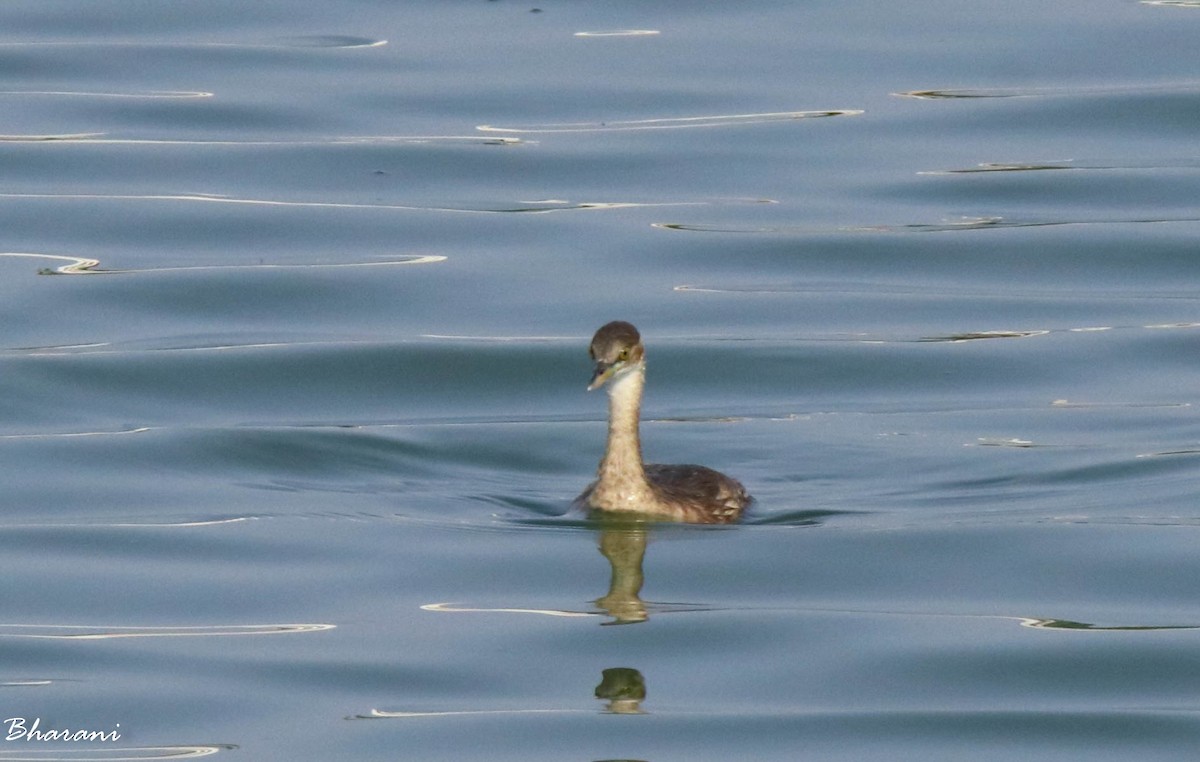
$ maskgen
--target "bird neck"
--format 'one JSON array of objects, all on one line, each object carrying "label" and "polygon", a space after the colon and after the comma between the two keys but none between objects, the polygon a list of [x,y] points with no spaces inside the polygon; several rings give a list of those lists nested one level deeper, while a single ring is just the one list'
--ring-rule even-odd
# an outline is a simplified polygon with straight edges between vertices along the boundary
[{"label": "bird neck", "polygon": [[644,364],[615,378],[609,390],[609,422],[606,452],[600,465],[598,477],[601,483],[645,483],[639,432],[639,417],[645,374]]}]

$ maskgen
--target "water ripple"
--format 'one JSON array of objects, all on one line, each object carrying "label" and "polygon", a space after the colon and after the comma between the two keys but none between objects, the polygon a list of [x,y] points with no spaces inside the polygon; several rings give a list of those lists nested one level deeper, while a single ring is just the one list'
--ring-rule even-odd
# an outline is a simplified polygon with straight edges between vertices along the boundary
[{"label": "water ripple", "polygon": [[100,260],[83,257],[17,252],[0,252],[0,257],[49,259],[69,263],[55,268],[41,268],[38,274],[47,275],[90,275],[147,273],[185,271],[243,269],[313,269],[352,268],[428,264],[446,261],[447,257],[439,255],[411,255],[387,260],[343,263],[306,263],[290,264],[268,263],[221,265],[169,266],[146,268],[116,269],[98,269]]},{"label": "water ripple", "polygon": [[[910,286],[868,282],[858,283],[852,282],[840,283],[812,282],[800,284],[778,284],[714,285],[682,284],[673,287],[673,291],[688,293],[750,294],[795,294],[799,295],[830,294],[912,297],[926,295],[928,291]],[[1106,301],[1130,300],[1134,301],[1153,300],[1192,301],[1200,300],[1200,294],[1126,290],[1120,291],[1035,289],[1006,291],[1001,294],[991,291],[959,289],[955,291],[955,298],[1016,300],[1069,301],[1102,299]],[[1139,326],[1091,326],[1066,329],[1075,332],[1092,332],[1134,327],[1145,328],[1189,328],[1200,327],[1200,323],[1182,322]],[[852,334],[851,337],[861,337],[867,334]]]},{"label": "water ripple", "polygon": [[387,44],[388,40],[349,35],[302,35],[282,38],[277,44],[255,45],[255,47],[314,48],[334,48],[345,49],[381,47]]},{"label": "water ripple", "polygon": [[507,613],[534,614],[555,617],[565,617],[569,618],[582,617],[587,618],[600,616],[596,613],[562,610],[518,608],[475,608],[462,606],[448,602],[425,604],[419,607],[424,611],[444,613]]},{"label": "water ripple", "polygon": [[347,720],[399,719],[420,718],[502,715],[507,716],[537,714],[596,714],[594,710],[570,709],[516,709],[494,710],[459,710],[437,711],[392,711],[372,709],[365,713],[346,717]]},{"label": "water ripple", "polygon": [[[1029,98],[1069,97],[1121,95],[1129,94],[1136,95],[1167,92],[1194,91],[1200,88],[1200,82],[1190,81],[1155,85],[1142,84],[1122,86],[1070,87],[1028,87],[937,89],[914,90],[892,93],[896,96],[928,100],[945,99]],[[1200,5],[1200,0],[1193,0],[1193,7]]]},{"label": "water ripple", "polygon": [[175,521],[150,521],[144,522],[112,521],[81,523],[77,522],[69,523],[15,524],[6,525],[0,524],[0,531],[19,529],[25,530],[47,528],[59,529],[82,528],[86,529],[131,528],[137,529],[142,528],[156,529],[171,528],[193,528],[218,526],[243,523],[257,520],[264,517],[258,516],[237,516],[224,518]]},{"label": "water ripple", "polygon": [[1025,338],[1048,335],[1051,330],[1027,330],[1023,331],[1001,330],[992,330],[990,331],[983,331],[960,333],[922,338],[921,342],[949,342],[956,343],[968,341],[1010,338]]},{"label": "water ripple", "polygon": [[661,34],[659,30],[636,29],[629,29],[627,30],[597,31],[582,31],[574,33],[575,37],[593,38],[618,37],[655,36]]},{"label": "water ripple", "polygon": [[0,762],[138,762],[148,760],[176,760],[196,758],[236,749],[237,745],[227,744],[210,744],[204,745],[155,746],[93,749],[13,750],[0,750]]},{"label": "water ripple", "polygon": [[209,98],[214,97],[215,93],[203,91],[132,91],[128,92],[84,91],[21,90],[0,90],[0,96],[43,96],[66,97],[139,99],[186,99]]},{"label": "water ripple", "polygon": [[1109,167],[1085,167],[1072,164],[1069,160],[1057,162],[1004,163],[986,162],[966,169],[932,170],[917,171],[917,175],[943,175],[997,172],[1040,171],[1053,171],[1091,169],[1113,169]]},{"label": "water ripple", "polygon": [[303,35],[281,38],[273,42],[183,42],[169,43],[120,40],[84,39],[80,40],[6,41],[0,42],[0,48],[98,48],[153,49],[182,50],[211,48],[256,49],[349,49],[381,47],[387,44],[387,40],[383,39],[346,35]]},{"label": "water ripple", "polygon": [[[1144,632],[1190,630],[1200,630],[1200,624],[1151,624],[1145,623],[1101,624],[1058,618],[1018,616],[1003,614],[985,614],[864,608],[752,605],[716,606],[693,604],[653,604],[680,613],[756,612],[788,616],[818,614],[847,616],[898,617],[902,618],[986,620],[1002,622],[1008,627],[1013,623],[1026,628],[1044,630],[1103,632]],[[539,613],[549,613],[537,610],[494,608],[450,608],[451,604],[430,604],[421,608],[431,611],[452,612]],[[553,613],[558,616],[603,616],[598,613],[571,612]]]},{"label": "water ripple", "polygon": [[810,111],[772,112],[746,114],[612,121],[605,122],[551,123],[507,127],[487,125],[479,125],[475,129],[486,132],[524,134],[596,132],[718,127],[840,116],[851,116],[863,114],[863,110],[816,110]]},{"label": "water ripple", "polygon": [[977,446],[997,447],[1007,447],[1024,449],[1026,448],[1045,447],[1048,445],[1039,445],[1030,440],[1025,440],[1017,438],[979,438],[977,441]]},{"label": "water ripple", "polygon": [[576,202],[560,199],[521,201],[487,207],[481,206],[471,207],[429,206],[252,198],[200,193],[158,194],[0,193],[0,199],[43,201],[131,201],[228,204],[270,207],[462,213],[471,214],[545,214],[578,211],[593,211],[737,204],[768,204],[777,203],[770,199],[725,199],[705,201],[675,201],[653,202],[621,201],[592,201]]},{"label": "water ripple", "polygon": [[1200,222],[1200,216],[1168,217],[1164,216],[1104,219],[1035,219],[1007,218],[999,216],[962,217],[964,218],[934,223],[908,223],[829,227],[796,225],[751,225],[696,223],[652,223],[652,227],[673,231],[735,234],[810,235],[837,233],[938,233],[1002,229],[1071,226],[1134,225]]},{"label": "water ripple", "polygon": [[105,133],[62,133],[60,134],[0,134],[0,142],[76,142],[94,139]]},{"label": "water ripple", "polygon": [[969,168],[919,171],[915,174],[929,176],[988,173],[1001,172],[1059,171],[1172,171],[1200,169],[1200,163],[1195,159],[1185,158],[1166,161],[1150,162],[1141,161],[1128,163],[1098,162],[1086,163],[1073,159],[1026,162],[984,162]]},{"label": "water ripple", "polygon": [[1110,625],[1106,626],[1062,619],[1022,618],[1020,622],[1021,626],[1037,629],[1084,631],[1148,631],[1189,630],[1200,629],[1200,625]]},{"label": "water ripple", "polygon": [[34,624],[0,624],[0,637],[31,639],[77,640],[92,640],[133,638],[268,635],[317,632],[335,629],[335,624],[275,624],[251,625],[149,626],[40,625]]},{"label": "water ripple", "polygon": [[517,138],[507,137],[468,135],[411,135],[335,136],[306,139],[286,140],[245,139],[241,140],[223,139],[205,139],[111,138],[102,132],[86,133],[38,134],[10,134],[0,135],[0,141],[75,144],[186,146],[293,146],[421,144],[441,142],[465,142],[486,145],[518,145],[526,142]]}]

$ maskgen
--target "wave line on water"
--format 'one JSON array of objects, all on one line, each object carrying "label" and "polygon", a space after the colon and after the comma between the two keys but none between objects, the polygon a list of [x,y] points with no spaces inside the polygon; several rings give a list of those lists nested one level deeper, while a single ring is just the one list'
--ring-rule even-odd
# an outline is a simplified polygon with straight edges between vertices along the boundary
[{"label": "wave line on water", "polygon": [[1020,626],[1036,629],[1102,632],[1154,631],[1183,630],[1191,630],[1200,629],[1200,625],[1100,625],[1091,623],[1060,619],[1030,618],[1019,618]]},{"label": "wave line on water", "polygon": [[1038,329],[1034,330],[997,330],[981,331],[926,337],[918,340],[924,342],[942,342],[959,343],[969,341],[995,339],[1028,338],[1042,336],[1052,333],[1050,329]]},{"label": "wave line on water", "polygon": [[180,760],[209,756],[223,751],[236,750],[238,746],[231,744],[209,744],[201,745],[118,747],[67,749],[58,748],[41,750],[37,749],[24,750],[0,749],[0,762],[34,762],[38,760],[45,762],[140,762],[148,760]]},{"label": "wave line on water", "polygon": [[595,714],[595,711],[579,709],[516,709],[494,710],[457,710],[435,711],[392,711],[373,709],[365,714],[347,716],[346,720],[395,719],[472,716],[507,715],[550,714]]},{"label": "wave line on water", "polygon": [[67,625],[0,624],[0,637],[31,639],[79,640],[115,639],[126,638],[224,636],[293,634],[326,631],[337,628],[335,624],[306,624],[222,625],[174,626],[127,626]]},{"label": "wave line on water", "polygon": [[55,268],[42,268],[38,273],[44,275],[85,275],[122,274],[243,269],[320,269],[374,267],[429,264],[447,261],[447,257],[442,255],[409,255],[396,259],[363,262],[323,263],[300,263],[292,264],[270,263],[214,265],[190,265],[119,269],[98,269],[100,260],[85,257],[19,252],[0,252],[0,257],[50,259],[69,263]]},{"label": "wave line on water", "polygon": [[1135,457],[1140,459],[1145,458],[1164,457],[1183,456],[1191,456],[1200,455],[1200,449],[1181,449],[1178,450],[1154,452],[1137,454]]},{"label": "wave line on water", "polygon": [[[723,285],[680,284],[672,287],[675,292],[705,294],[821,295],[838,294],[853,295],[926,296],[929,292],[912,286],[878,282],[817,283],[781,284],[758,283]],[[1000,296],[994,291],[956,289],[955,298],[994,299],[1016,299],[1054,301],[1102,300],[1117,301],[1167,300],[1189,302],[1200,301],[1200,295],[1188,293],[1145,291],[1132,292],[1034,289],[1007,290]],[[1073,332],[1094,332],[1133,328],[1185,328],[1200,327],[1200,323],[1184,322],[1146,326],[1084,326],[1064,329]],[[852,333],[850,337],[864,337],[865,333]]]},{"label": "wave line on water", "polygon": [[[1200,322],[1181,322],[1177,323],[1142,325],[1107,325],[1075,326],[1029,329],[1000,329],[965,331],[942,335],[908,336],[860,333],[848,334],[795,336],[784,339],[776,337],[769,341],[845,341],[857,343],[887,344],[898,343],[960,343],[985,340],[1035,338],[1053,334],[1095,334],[1116,331],[1122,332],[1148,330],[1184,330],[1200,328]],[[794,294],[798,296],[814,294],[896,294],[905,295],[918,293],[906,288],[875,287],[822,289],[817,287],[755,286],[708,286],[680,285],[672,288],[676,292],[703,294],[770,295]],[[1155,293],[1143,293],[1118,296],[1105,293],[1059,293],[1052,291],[1027,291],[1023,292],[1006,292],[1002,298],[1051,301],[1058,302],[1074,299],[1091,300],[1129,300],[1148,301],[1177,300],[1193,302],[1200,298],[1195,296]],[[994,297],[995,293],[973,292],[956,292],[956,298],[988,299]],[[741,338],[735,340],[745,342],[754,340]]]},{"label": "wave line on water", "polygon": [[215,519],[205,519],[171,522],[167,521],[155,522],[57,522],[0,524],[0,531],[12,531],[38,529],[103,529],[116,528],[120,529],[135,528],[161,529],[166,528],[197,528],[227,525],[255,521],[265,517],[250,515]]},{"label": "wave line on water", "polygon": [[740,234],[797,235],[812,235],[842,233],[883,234],[910,233],[935,233],[1045,227],[1116,225],[1171,224],[1200,222],[1200,216],[1103,219],[1063,219],[1057,220],[1011,219],[999,216],[969,217],[937,223],[907,223],[830,227],[799,225],[720,225],[708,223],[651,223],[652,228],[684,232]]},{"label": "wave line on water", "polygon": [[651,202],[623,201],[591,201],[575,202],[557,199],[530,201],[519,201],[510,206],[499,206],[492,208],[406,205],[269,199],[229,196],[201,193],[163,194],[7,193],[0,193],[0,199],[64,201],[132,201],[226,204],[291,208],[335,209],[344,210],[441,212],[475,214],[545,214],[573,211],[595,211],[694,206],[709,206],[721,204],[772,204],[777,202],[770,199],[726,199],[711,201],[673,201]]},{"label": "wave line on water", "polygon": [[0,440],[19,439],[71,438],[136,434],[151,431],[151,427],[141,427],[137,428],[112,431],[98,431],[51,433],[19,434],[12,434],[0,435]]},{"label": "wave line on water", "polygon": [[1032,629],[1080,632],[1144,632],[1186,630],[1200,630],[1200,624],[1100,624],[1075,620],[996,613],[980,613],[945,611],[880,608],[863,608],[832,606],[781,605],[750,605],[695,607],[680,610],[686,613],[755,612],[794,615],[822,614],[861,617],[900,617],[942,620],[976,620],[1002,622]]},{"label": "wave line on water", "polygon": [[0,142],[78,142],[95,138],[103,135],[105,133],[68,133],[64,134],[45,134],[39,135],[25,134],[21,135],[11,134],[0,134]]},{"label": "wave line on water", "polygon": [[875,232],[888,233],[905,232],[932,233],[1023,228],[1127,224],[1132,225],[1174,223],[1189,223],[1200,222],[1200,217],[1160,217],[1113,219],[1071,219],[1051,220],[1011,219],[999,216],[971,217],[940,223],[913,223],[870,226],[859,228],[846,228],[846,232]]},{"label": "wave line on water", "polygon": [[67,144],[140,145],[183,146],[283,146],[287,147],[296,146],[399,144],[422,144],[440,142],[466,142],[487,145],[522,145],[528,142],[518,138],[493,136],[485,137],[476,135],[458,136],[451,135],[407,136],[337,136],[320,138],[289,140],[212,140],[167,139],[149,138],[106,138],[107,132],[33,135],[21,134],[0,135],[0,142],[49,142]]},{"label": "wave line on water", "polygon": [[0,41],[0,48],[63,47],[90,48],[88,47],[160,49],[174,50],[219,48],[275,50],[280,49],[352,49],[381,47],[388,44],[388,40],[347,35],[311,35],[283,38],[276,42],[254,42],[188,41],[167,43],[126,40],[104,40],[98,39],[68,40]]},{"label": "wave line on water", "polygon": [[49,259],[59,261],[69,262],[51,271],[62,274],[82,274],[90,272],[100,264],[100,260],[82,257],[19,252],[0,252],[0,257]]},{"label": "wave line on water", "polygon": [[421,338],[439,340],[485,342],[544,342],[577,341],[582,337],[576,336],[527,335],[476,335],[454,334],[421,334]]},{"label": "wave line on water", "polygon": [[[365,340],[328,340],[257,342],[186,346],[140,347],[124,347],[110,343],[103,343],[80,345],[64,345],[26,348],[0,349],[0,354],[40,357],[63,357],[67,356],[160,353],[206,352],[266,349],[285,349],[303,347],[332,347],[363,346],[383,343]],[[67,432],[0,435],[0,439],[14,438],[95,436],[151,432],[155,427],[140,427],[142,428],[88,432]]]},{"label": "wave line on water", "polygon": [[754,113],[744,114],[626,120],[602,122],[552,123],[508,127],[488,125],[479,125],[475,129],[484,132],[523,134],[621,131],[717,127],[840,116],[853,116],[863,114],[862,110],[841,109],[837,110],[822,110]]},{"label": "wave line on water", "polygon": [[1039,445],[1030,440],[1025,440],[1017,438],[992,438],[985,437],[977,439],[977,445],[966,444],[966,446],[1008,447],[1013,448],[1027,448],[1044,447],[1047,445]]},{"label": "wave line on water", "polygon": [[621,37],[654,36],[662,34],[659,30],[639,29],[628,29],[626,30],[598,31],[582,31],[573,33],[573,37],[590,38]]},{"label": "wave line on water", "polygon": [[[1176,630],[1200,630],[1200,625],[1185,624],[1161,625],[1122,624],[1103,625],[1062,619],[1019,616],[1000,614],[983,614],[852,609],[813,607],[777,607],[735,606],[726,608],[703,608],[699,607],[680,609],[687,612],[732,611],[771,611],[786,613],[818,612],[836,614],[880,616],[907,616],[998,620],[1016,623],[1023,627],[1067,631],[1113,632]],[[525,609],[436,609],[447,611],[490,611],[527,613]],[[602,616],[599,614],[584,614],[578,613],[573,616]],[[429,604],[435,606],[446,606],[452,604]],[[531,613],[543,613],[538,610]]]},{"label": "wave line on water", "polygon": [[139,91],[123,92],[27,90],[0,90],[0,96],[41,96],[74,97],[112,98],[129,99],[187,99],[210,98],[215,96],[214,92],[200,91]]},{"label": "wave line on water", "polygon": [[967,174],[998,172],[1038,171],[1077,171],[1085,169],[1115,169],[1111,167],[1087,167],[1074,164],[1074,160],[1053,160],[1042,162],[1014,163],[988,162],[979,163],[974,167],[963,169],[935,170],[923,170],[916,172],[918,176],[927,176]]},{"label": "wave line on water", "polygon": [[600,615],[595,613],[547,609],[503,608],[479,608],[457,607],[455,603],[446,602],[442,603],[433,603],[421,605],[420,609],[424,611],[443,613],[508,613],[533,614],[556,617],[577,618],[588,618]]},{"label": "wave line on water", "polygon": [[125,528],[192,528],[218,526],[248,522],[258,520],[258,516],[239,516],[230,518],[212,519],[204,519],[188,521],[170,522],[125,522],[79,525],[74,526]]},{"label": "wave line on water", "polygon": [[[1187,81],[1156,84],[1106,85],[1092,86],[967,88],[928,89],[894,92],[893,96],[929,100],[950,99],[1032,98],[1073,97],[1117,95],[1136,95],[1169,92],[1192,91],[1200,88],[1200,81]],[[1192,0],[1194,7],[1200,7],[1200,0]]]},{"label": "wave line on water", "polygon": [[1168,171],[1172,172],[1200,170],[1200,162],[1192,158],[1156,161],[1103,162],[1085,162],[1075,159],[1062,159],[1020,162],[981,162],[972,167],[952,169],[924,170],[918,171],[916,175],[929,176],[965,175],[1003,172],[1082,171],[1095,172],[1099,171],[1108,172],[1123,171],[1127,172]]}]

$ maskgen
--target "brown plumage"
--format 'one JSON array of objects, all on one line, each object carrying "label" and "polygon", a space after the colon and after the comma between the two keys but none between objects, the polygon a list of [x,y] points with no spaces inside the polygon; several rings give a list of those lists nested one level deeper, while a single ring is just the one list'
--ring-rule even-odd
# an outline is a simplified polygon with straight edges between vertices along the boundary
[{"label": "brown plumage", "polygon": [[610,412],[606,451],[598,469],[597,478],[576,500],[577,505],[598,511],[640,514],[650,517],[695,523],[723,524],[736,522],[752,499],[737,480],[703,466],[643,464],[639,437],[639,418],[645,371],[644,349],[637,329],[627,322],[614,321],[600,328],[593,337],[589,350],[596,367],[588,390],[599,388],[611,380],[608,386]]}]

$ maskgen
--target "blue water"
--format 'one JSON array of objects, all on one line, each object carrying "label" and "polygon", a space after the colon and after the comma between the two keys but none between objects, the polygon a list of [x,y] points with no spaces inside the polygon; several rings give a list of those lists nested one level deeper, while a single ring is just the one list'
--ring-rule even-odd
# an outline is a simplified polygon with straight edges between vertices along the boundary
[{"label": "blue water", "polygon": [[[0,760],[85,758],[831,760],[1192,759],[1200,727],[1200,605],[1195,594],[1200,536],[1200,259],[1200,84],[1193,63],[1200,8],[1196,2],[814,3],[220,2],[14,1],[0,7],[0,473]],[[758,499],[741,526],[600,526],[569,510],[603,450],[605,399],[586,387],[590,333],[613,318],[639,326],[650,358],[642,439],[651,460],[703,463],[737,476]],[[72,741],[14,738],[14,718],[27,728],[120,734]]]}]

